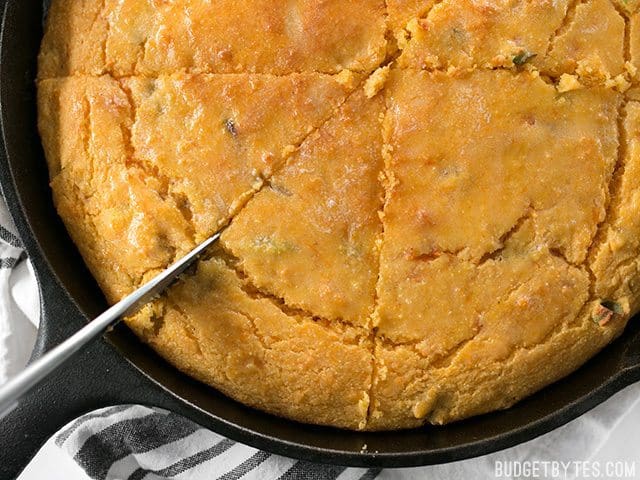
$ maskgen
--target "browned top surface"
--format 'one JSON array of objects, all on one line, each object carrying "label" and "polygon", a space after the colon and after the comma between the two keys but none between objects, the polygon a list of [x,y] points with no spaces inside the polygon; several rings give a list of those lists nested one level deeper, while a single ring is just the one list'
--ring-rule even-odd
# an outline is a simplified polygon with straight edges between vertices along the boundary
[{"label": "browned top surface", "polygon": [[136,332],[177,367],[249,405],[301,421],[358,429],[386,429],[447,422],[507,406],[575,369],[615,337],[638,308],[640,281],[640,20],[637,0],[387,0],[222,0],[54,0],[41,53],[38,85],[40,128],[50,170],[55,203],[81,253],[110,300],[114,302],[221,227],[230,223],[219,244],[193,273],[128,322]]}]

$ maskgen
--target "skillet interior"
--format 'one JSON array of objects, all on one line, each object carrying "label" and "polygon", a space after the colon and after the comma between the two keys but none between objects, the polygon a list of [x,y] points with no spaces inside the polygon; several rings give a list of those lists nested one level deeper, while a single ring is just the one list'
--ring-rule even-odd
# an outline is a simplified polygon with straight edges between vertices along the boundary
[{"label": "skillet interior", "polygon": [[[507,411],[498,412],[443,427],[428,427],[404,432],[358,433],[298,424],[249,409],[179,373],[138,340],[123,326],[108,335],[107,342],[97,342],[23,401],[11,415],[2,421],[0,478],[14,477],[49,435],[82,412],[117,403],[145,403],[171,409],[231,438],[280,454],[316,461],[356,466],[411,466],[441,463],[489,453],[533,438],[567,422],[600,403],[624,386],[640,379],[640,324],[634,318],[621,338],[571,376],[530,397]],[[1,41],[0,102],[4,147],[0,164],[0,180],[18,228],[38,274],[43,298],[42,325],[34,357],[56,344],[106,307],[105,301],[54,211],[48,186],[47,173],[36,127],[35,83],[36,58],[42,33],[43,6],[40,0],[3,0],[5,11]]]}]

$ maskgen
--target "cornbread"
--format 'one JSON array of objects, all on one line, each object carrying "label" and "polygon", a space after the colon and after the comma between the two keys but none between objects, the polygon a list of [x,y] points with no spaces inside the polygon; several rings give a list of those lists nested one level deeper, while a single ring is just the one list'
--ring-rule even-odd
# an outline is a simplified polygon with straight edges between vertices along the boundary
[{"label": "cornbread", "polygon": [[442,424],[506,407],[572,372],[618,336],[640,305],[640,2],[633,0],[247,0],[243,2],[196,0],[54,0],[48,17],[38,72],[39,126],[48,163],[55,205],[77,247],[110,302],[114,303],[224,226],[222,238],[188,275],[127,322],[137,335],[176,367],[245,404],[292,420],[357,430],[383,430]]}]

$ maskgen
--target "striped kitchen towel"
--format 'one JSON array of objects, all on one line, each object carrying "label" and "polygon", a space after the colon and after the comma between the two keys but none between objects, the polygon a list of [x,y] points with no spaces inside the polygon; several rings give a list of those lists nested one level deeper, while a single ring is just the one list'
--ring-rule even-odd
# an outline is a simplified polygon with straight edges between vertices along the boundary
[{"label": "striped kitchen towel", "polygon": [[136,405],[125,405],[105,408],[79,418],[61,430],[55,437],[55,444],[69,456],[93,479],[125,479],[130,480],[179,479],[202,480],[271,479],[292,480],[296,479],[323,480],[343,479],[347,480],[372,480],[381,472],[377,469],[361,469],[322,465],[280,457],[234,442],[210,431],[178,415],[159,409]]},{"label": "striped kitchen towel", "polygon": [[[532,441],[494,454],[444,465],[406,469],[366,469],[317,464],[278,456],[232,441],[171,412],[139,405],[124,405],[109,407],[82,416],[61,429],[47,444],[36,458],[48,455],[37,470],[27,469],[19,480],[32,480],[44,478],[51,480],[164,480],[168,479],[201,480],[417,480],[485,479],[496,478],[496,465],[511,462],[564,462],[568,469],[559,475],[538,474],[535,478],[566,479],[584,478],[581,465],[591,462],[603,465],[612,458],[612,451],[634,468],[634,475],[624,478],[640,478],[640,459],[635,442],[629,441],[640,418],[640,389],[637,385],[627,389],[574,422]],[[63,461],[72,464],[77,471],[58,472]],[[58,475],[50,475],[52,466]],[[599,478],[618,478],[605,475]],[[501,478],[515,478],[509,475]]]}]

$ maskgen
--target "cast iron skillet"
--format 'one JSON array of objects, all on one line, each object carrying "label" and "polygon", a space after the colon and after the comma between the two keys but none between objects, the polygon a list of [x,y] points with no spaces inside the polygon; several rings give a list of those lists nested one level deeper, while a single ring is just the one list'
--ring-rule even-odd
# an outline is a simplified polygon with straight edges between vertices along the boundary
[{"label": "cast iron skillet", "polygon": [[[640,322],[633,320],[621,338],[572,375],[507,410],[443,427],[427,427],[410,431],[381,433],[357,433],[304,425],[274,417],[245,407],[178,372],[140,342],[124,327],[117,328],[102,341],[93,344],[71,363],[23,400],[17,409],[0,423],[0,479],[16,476],[47,438],[62,426],[82,413],[112,404],[135,403],[154,405],[175,411],[221,434],[253,446],[287,456],[314,461],[364,467],[392,467],[436,464],[482,455],[529,440],[568,422],[600,403],[622,388],[640,379]],[[36,58],[42,33],[43,6],[39,0],[0,0],[5,4],[0,51],[0,115],[4,147],[0,153],[0,182],[12,214],[38,276],[42,300],[41,328],[33,357],[37,357],[79,328],[91,317],[106,308],[106,303],[67,235],[52,206],[45,163],[37,131],[35,92]]]}]

